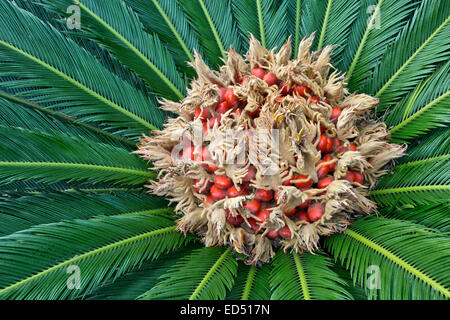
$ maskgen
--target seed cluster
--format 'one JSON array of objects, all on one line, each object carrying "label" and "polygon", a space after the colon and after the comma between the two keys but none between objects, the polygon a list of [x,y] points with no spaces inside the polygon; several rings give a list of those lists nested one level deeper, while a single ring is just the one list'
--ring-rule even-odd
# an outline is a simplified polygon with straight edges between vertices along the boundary
[{"label": "seed cluster", "polygon": [[[319,236],[343,231],[356,216],[373,213],[376,204],[366,198],[368,190],[386,170],[386,165],[393,159],[403,154],[403,146],[386,143],[387,131],[385,125],[372,119],[369,111],[377,105],[378,100],[365,94],[350,95],[345,88],[345,78],[336,71],[330,74],[330,46],[319,52],[310,53],[313,36],[301,42],[297,59],[289,60],[291,53],[289,41],[276,53],[263,49],[257,40],[252,39],[245,60],[230,49],[226,63],[219,72],[210,70],[198,55],[192,64],[199,77],[192,81],[186,98],[180,103],[164,101],[163,108],[177,114],[177,118],[168,119],[164,129],[142,139],[137,153],[152,162],[154,170],[159,170],[159,179],[149,186],[152,193],[168,197],[177,204],[175,209],[180,215],[178,229],[184,232],[193,232],[201,235],[205,245],[231,245],[251,264],[268,262],[277,248],[311,251],[318,247]],[[222,138],[230,131],[237,134],[239,138],[231,141]],[[267,171],[267,162],[272,164],[271,171]],[[242,161],[228,161],[240,156]]]}]

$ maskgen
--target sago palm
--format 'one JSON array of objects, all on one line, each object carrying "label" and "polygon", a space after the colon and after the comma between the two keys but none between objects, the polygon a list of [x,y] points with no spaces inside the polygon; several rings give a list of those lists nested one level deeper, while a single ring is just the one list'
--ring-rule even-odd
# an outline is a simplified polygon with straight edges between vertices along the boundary
[{"label": "sago palm", "polygon": [[[0,299],[381,299],[450,299],[450,129],[450,63],[450,3],[445,0],[290,0],[286,1],[264,0],[2,0],[0,8]],[[176,222],[180,219],[167,199],[148,194],[149,181],[157,179],[157,172],[135,152],[143,135],[152,136],[174,114],[158,107],[171,101],[179,102],[189,95],[191,80],[196,78],[195,57],[201,57],[212,70],[219,70],[233,50],[241,55],[248,51],[252,36],[266,49],[281,48],[290,38],[291,60],[298,56],[301,42],[315,32],[311,50],[322,50],[332,44],[331,64],[345,74],[349,92],[364,93],[379,99],[378,108],[371,114],[390,128],[390,143],[407,145],[406,155],[388,166],[389,173],[383,176],[370,191],[369,199],[377,204],[378,211],[366,217],[360,217],[334,235],[320,238],[315,250],[279,250],[264,263],[245,264],[241,255],[227,245],[206,247],[196,234],[180,232]]]}]

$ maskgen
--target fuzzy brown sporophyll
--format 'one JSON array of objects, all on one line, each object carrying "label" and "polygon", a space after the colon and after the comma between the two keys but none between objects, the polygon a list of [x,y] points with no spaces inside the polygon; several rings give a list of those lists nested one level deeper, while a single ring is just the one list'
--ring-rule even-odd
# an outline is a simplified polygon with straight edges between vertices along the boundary
[{"label": "fuzzy brown sporophyll", "polygon": [[152,164],[151,169],[158,172],[158,181],[150,181],[149,192],[166,197],[176,204],[175,210],[180,216],[177,229],[185,233],[191,232],[200,236],[205,246],[232,246],[248,264],[268,263],[278,249],[313,252],[318,246],[319,237],[343,231],[357,217],[374,213],[377,205],[367,198],[370,190],[384,173],[392,160],[404,154],[405,146],[386,142],[389,134],[385,124],[374,118],[372,112],[379,100],[366,94],[349,93],[345,86],[346,78],[330,64],[331,45],[313,53],[310,49],[314,35],[301,41],[296,59],[290,60],[291,46],[289,41],[277,51],[264,49],[255,38],[251,38],[248,52],[243,58],[230,48],[224,65],[217,71],[210,70],[198,54],[191,64],[199,76],[191,81],[187,97],[178,103],[167,100],[162,100],[162,108],[176,114],[177,118],[169,118],[163,129],[141,139],[137,153]]}]

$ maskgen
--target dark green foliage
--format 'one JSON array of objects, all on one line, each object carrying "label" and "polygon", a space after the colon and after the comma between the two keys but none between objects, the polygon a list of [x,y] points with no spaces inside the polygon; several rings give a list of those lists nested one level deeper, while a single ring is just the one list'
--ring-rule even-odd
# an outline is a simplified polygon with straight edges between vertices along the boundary
[{"label": "dark green foliage", "polygon": [[[113,1],[95,0],[0,1],[0,299],[310,299],[450,299],[449,230],[450,169],[449,32],[450,4],[444,0],[322,0],[117,0]],[[379,209],[379,216],[356,220],[345,232],[325,239],[323,248],[313,255],[308,253],[278,252],[271,263],[257,267],[244,265],[228,247],[205,248],[201,243],[190,244],[191,236],[176,232],[176,218],[166,200],[145,194],[148,180],[156,178],[146,163],[133,154],[138,138],[162,126],[167,114],[157,107],[158,99],[180,100],[186,92],[187,80],[196,76],[187,64],[197,51],[211,68],[218,69],[231,46],[240,53],[246,53],[251,32],[266,48],[280,47],[290,36],[295,58],[300,40],[316,32],[313,48],[317,50],[334,43],[332,64],[349,76],[349,90],[374,95],[380,99],[378,114],[392,130],[392,142],[408,143],[407,156],[399,159],[390,173],[380,180],[371,194]],[[68,30],[65,19],[70,4],[77,4],[81,10],[81,30]],[[68,284],[78,267],[81,273],[80,290],[72,290]],[[380,289],[372,290],[374,272],[380,275]],[[376,23],[379,16],[380,25],[372,29],[368,23],[371,19]]]}]

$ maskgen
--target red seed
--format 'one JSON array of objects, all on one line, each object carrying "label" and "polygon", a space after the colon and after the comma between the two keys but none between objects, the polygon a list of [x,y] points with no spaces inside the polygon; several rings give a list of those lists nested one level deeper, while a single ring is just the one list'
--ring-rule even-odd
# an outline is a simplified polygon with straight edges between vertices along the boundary
[{"label": "red seed", "polygon": [[252,75],[260,79],[263,79],[265,75],[265,71],[261,68],[255,68],[251,70],[251,75]]},{"label": "red seed", "polygon": [[199,118],[202,121],[206,121],[206,120],[211,118],[211,114],[209,110],[207,108],[203,108],[197,107],[195,110],[195,118]]},{"label": "red seed", "polygon": [[248,218],[248,221],[255,233],[262,233],[264,229],[261,228],[259,224],[258,224],[254,218]]},{"label": "red seed", "polygon": [[316,221],[320,219],[323,215],[324,209],[321,203],[317,202],[315,202],[309,206],[307,213],[307,215],[310,221]]},{"label": "red seed", "polygon": [[334,137],[331,151],[333,152],[337,152],[336,151],[341,145],[341,141],[339,139],[335,138]]},{"label": "red seed", "polygon": [[260,224],[264,223],[266,219],[270,217],[271,211],[272,210],[266,209],[262,209],[255,215],[256,217],[256,222],[260,223]]},{"label": "red seed", "polygon": [[200,152],[195,155],[195,161],[201,162],[202,161],[209,161],[211,160],[211,156],[207,146],[203,146]]},{"label": "red seed", "polygon": [[[296,187],[299,188],[303,188],[310,187],[313,183],[311,179],[308,179],[308,176],[304,175],[296,175],[294,180],[305,180],[307,181],[299,182],[295,182]],[[306,180],[307,179],[309,180]]]},{"label": "red seed", "polygon": [[329,104],[329,103],[326,97],[323,97],[321,100],[327,104]]},{"label": "red seed", "polygon": [[297,209],[295,216],[299,219],[307,222],[310,222],[309,217],[308,219],[307,213],[305,209]]},{"label": "red seed", "polygon": [[228,210],[226,220],[231,224],[235,226],[238,226],[244,222],[244,220],[242,216],[240,215],[233,216]]},{"label": "red seed", "polygon": [[[323,158],[324,161],[327,162],[328,162],[333,160],[333,158],[330,154],[326,154]],[[335,170],[336,162],[332,162],[334,163],[328,165],[329,169],[329,173],[330,172]]]},{"label": "red seed", "polygon": [[329,137],[327,137],[327,142],[325,152],[327,152],[327,153],[331,151],[333,144],[333,139]]},{"label": "red seed", "polygon": [[327,187],[334,179],[332,176],[328,176],[322,179],[317,183],[317,187],[321,189],[323,189]]},{"label": "red seed", "polygon": [[233,198],[234,197],[240,196],[247,195],[249,194],[248,190],[244,188],[243,189],[242,185],[239,191],[235,186],[228,188],[227,192],[229,196]]},{"label": "red seed", "polygon": [[278,83],[278,79],[274,73],[272,72],[268,72],[268,73],[264,75],[263,79],[269,86],[276,85]]},{"label": "red seed", "polygon": [[312,96],[310,102],[312,104],[317,104],[319,102],[319,98],[316,96]]},{"label": "red seed", "polygon": [[286,82],[282,81],[280,84],[281,92],[282,95],[287,95],[292,93],[293,89],[293,87],[291,86],[287,86]]},{"label": "red seed", "polygon": [[363,184],[364,180],[364,179],[363,175],[359,172],[355,171],[351,171],[353,175],[354,182],[356,182],[360,184]]},{"label": "red seed", "polygon": [[240,83],[242,85],[243,85],[247,78],[245,75],[243,76],[242,77]]},{"label": "red seed", "polygon": [[251,112],[249,112],[250,117],[254,118],[258,116],[259,116],[260,110],[262,108],[258,107],[257,109]]},{"label": "red seed", "polygon": [[326,152],[328,141],[328,137],[324,135],[321,135],[319,139],[319,142],[317,146],[317,150],[321,151],[322,152]]},{"label": "red seed", "polygon": [[227,189],[231,187],[233,183],[231,179],[225,175],[217,175],[214,180],[214,184],[220,188],[225,189]]},{"label": "red seed", "polygon": [[309,198],[308,200],[307,200],[298,206],[298,208],[308,208],[309,205],[311,201]]},{"label": "red seed", "polygon": [[290,230],[287,226],[284,227],[279,230],[279,235],[284,238],[291,238],[292,236],[292,234]]},{"label": "red seed", "polygon": [[214,200],[220,200],[225,198],[227,194],[226,191],[220,188],[215,185],[213,185],[210,189],[210,193],[211,195]]},{"label": "red seed", "polygon": [[350,182],[354,182],[355,180],[355,179],[354,175],[352,171],[348,171],[344,177],[344,180],[346,180]]},{"label": "red seed", "polygon": [[332,110],[330,120],[335,123],[336,123],[337,120],[341,113],[341,109],[338,107],[333,107]]},{"label": "red seed", "polygon": [[318,178],[320,179],[324,177],[328,174],[329,170],[329,166],[327,165],[320,165],[326,161],[322,160],[316,164],[316,167],[319,167],[317,171]]},{"label": "red seed", "polygon": [[296,213],[296,209],[294,206],[294,208],[288,211],[284,211],[284,214],[287,216],[291,216],[295,214]]},{"label": "red seed", "polygon": [[275,229],[272,229],[268,231],[266,235],[267,237],[268,238],[272,240],[278,237],[279,236],[279,232]]},{"label": "red seed", "polygon": [[275,192],[274,196],[274,200],[278,203],[279,197],[279,192]]},{"label": "red seed", "polygon": [[205,185],[204,187],[205,183],[201,183],[201,180],[199,179],[195,179],[194,182],[194,186],[193,184],[194,189],[197,193],[204,194],[208,194],[209,192],[209,190],[212,185],[212,183],[210,182],[206,182],[206,187]]},{"label": "red seed", "polygon": [[224,102],[220,102],[216,109],[216,111],[218,114],[222,114],[228,111],[229,109],[227,101],[222,101]]},{"label": "red seed", "polygon": [[215,201],[211,195],[209,193],[205,199],[203,199],[203,203],[205,204],[207,203],[211,203],[211,204],[215,202]]},{"label": "red seed", "polygon": [[245,182],[250,182],[252,180],[256,177],[256,168],[254,166],[250,165],[249,165],[247,174],[243,177],[242,181]]},{"label": "red seed", "polygon": [[294,93],[295,93],[301,96],[305,97],[309,92],[309,88],[303,85],[296,85],[295,90],[294,88]]},{"label": "red seed", "polygon": [[189,146],[185,148],[184,149],[181,154],[181,157],[185,160],[194,160],[194,148],[193,146]]},{"label": "red seed", "polygon": [[257,214],[260,210],[261,209],[261,205],[259,201],[257,199],[253,199],[252,201],[246,203],[245,207],[253,214]]},{"label": "red seed", "polygon": [[232,89],[228,88],[225,92],[224,94],[224,98],[227,102],[229,106],[234,106],[234,104],[238,102],[238,99],[234,93]]},{"label": "red seed", "polygon": [[221,118],[221,115],[219,115],[215,117],[210,119],[209,123],[210,129],[211,127],[212,129],[217,121],[220,125]]},{"label": "red seed", "polygon": [[267,202],[271,200],[272,200],[273,196],[273,191],[271,190],[257,189],[255,193],[255,198],[261,201],[265,201]]},{"label": "red seed", "polygon": [[219,87],[220,95],[219,102],[223,102],[224,101],[224,97],[225,89],[221,87]]}]

